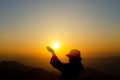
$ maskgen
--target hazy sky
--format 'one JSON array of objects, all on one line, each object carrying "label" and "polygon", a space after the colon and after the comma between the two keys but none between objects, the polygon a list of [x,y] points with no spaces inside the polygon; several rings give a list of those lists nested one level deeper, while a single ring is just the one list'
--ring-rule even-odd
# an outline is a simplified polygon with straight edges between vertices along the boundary
[{"label": "hazy sky", "polygon": [[60,51],[64,53],[67,53],[70,49],[75,48],[80,49],[83,54],[84,52],[86,56],[89,55],[93,55],[94,57],[94,54],[99,55],[111,55],[110,53],[118,53],[113,55],[118,55],[120,51],[120,0],[0,0],[0,53],[17,53],[27,53],[35,53],[37,54],[29,54],[32,55],[39,55],[36,53],[47,53],[46,46],[50,44],[51,46],[52,42],[56,41],[60,43],[60,48],[58,52]]}]

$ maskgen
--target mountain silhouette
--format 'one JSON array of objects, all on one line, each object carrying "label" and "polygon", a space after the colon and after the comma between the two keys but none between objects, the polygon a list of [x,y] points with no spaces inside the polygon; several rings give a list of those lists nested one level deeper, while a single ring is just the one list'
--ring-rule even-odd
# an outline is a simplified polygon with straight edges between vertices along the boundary
[{"label": "mountain silhouette", "polygon": [[109,75],[119,77],[120,75],[120,57],[119,56],[117,57],[101,57],[89,58],[85,60],[87,60],[86,63],[87,61],[87,66],[89,66],[97,70]]},{"label": "mountain silhouette", "polygon": [[115,77],[111,76],[108,75],[102,72],[96,70],[90,67],[87,67],[85,71],[85,72],[80,75],[80,80],[120,80],[120,78]]},{"label": "mountain silhouette", "polygon": [[52,73],[48,71],[41,68],[36,68],[24,65],[25,64],[21,64],[13,61],[9,61],[9,62],[4,61],[0,63],[0,80],[58,80],[58,75],[54,73]]},{"label": "mountain silhouette", "polygon": [[[14,61],[10,61],[6,62],[7,61],[3,61],[1,62],[0,63],[0,80],[59,80],[59,75],[55,73],[50,72],[41,68],[37,68],[29,66],[23,65],[25,64],[18,63]],[[81,74],[79,80],[120,80],[120,78],[112,77],[96,70],[90,67],[87,67],[85,70],[85,72]]]}]

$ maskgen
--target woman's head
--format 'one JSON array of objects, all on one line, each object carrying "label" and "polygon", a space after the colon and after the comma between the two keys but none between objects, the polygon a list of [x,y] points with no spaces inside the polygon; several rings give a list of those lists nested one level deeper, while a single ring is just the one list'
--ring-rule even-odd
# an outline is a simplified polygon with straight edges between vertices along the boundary
[{"label": "woman's head", "polygon": [[72,49],[66,56],[70,58],[81,58],[81,54],[79,50],[75,49]]}]

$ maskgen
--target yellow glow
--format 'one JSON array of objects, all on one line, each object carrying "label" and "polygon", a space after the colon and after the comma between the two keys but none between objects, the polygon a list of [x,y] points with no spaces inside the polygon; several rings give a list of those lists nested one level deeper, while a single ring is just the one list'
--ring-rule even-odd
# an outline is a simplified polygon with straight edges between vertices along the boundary
[{"label": "yellow glow", "polygon": [[54,49],[58,49],[59,47],[59,43],[58,42],[54,42],[53,45],[53,46]]}]

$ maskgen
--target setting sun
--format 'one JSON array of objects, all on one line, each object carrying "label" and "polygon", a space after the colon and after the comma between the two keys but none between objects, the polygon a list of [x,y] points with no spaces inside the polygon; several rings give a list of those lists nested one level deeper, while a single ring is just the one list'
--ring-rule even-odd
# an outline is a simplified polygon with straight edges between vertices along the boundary
[{"label": "setting sun", "polygon": [[58,49],[59,47],[59,43],[55,42],[54,44],[53,42],[53,47],[54,49]]}]

